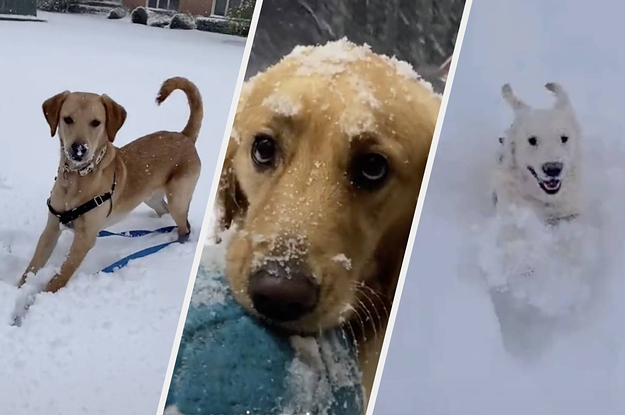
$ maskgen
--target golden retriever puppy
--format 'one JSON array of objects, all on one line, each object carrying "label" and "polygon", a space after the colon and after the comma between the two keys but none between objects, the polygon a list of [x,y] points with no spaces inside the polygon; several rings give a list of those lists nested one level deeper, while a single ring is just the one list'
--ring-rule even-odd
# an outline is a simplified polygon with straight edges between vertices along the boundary
[{"label": "golden retriever puppy", "polygon": [[61,152],[57,178],[48,201],[48,221],[40,238],[33,257],[19,283],[21,287],[30,273],[37,273],[48,261],[56,245],[61,232],[61,224],[74,229],[74,240],[60,272],[51,279],[45,290],[55,292],[65,286],[96,242],[98,232],[107,225],[117,221],[144,201],[160,215],[170,212],[177,226],[180,239],[184,241],[191,232],[187,219],[189,206],[202,167],[195,146],[203,118],[203,108],[200,94],[195,85],[185,78],[171,78],[162,85],[156,102],[160,104],[176,89],[186,92],[191,109],[189,121],[181,133],[162,131],[147,135],[117,149],[113,144],[116,135],[126,120],[126,110],[107,95],[65,91],[43,102],[43,111],[53,137],[59,132]]},{"label": "golden retriever puppy", "polygon": [[301,333],[314,333],[331,327],[344,326],[353,331],[358,340],[366,386],[371,385],[409,233],[441,100],[405,63],[378,55],[363,47],[342,40],[315,47],[299,47],[277,64],[248,81],[243,88],[227,152],[218,195],[218,206],[221,210],[221,228],[237,227],[227,249],[227,275],[236,299],[254,314],[285,329]]}]

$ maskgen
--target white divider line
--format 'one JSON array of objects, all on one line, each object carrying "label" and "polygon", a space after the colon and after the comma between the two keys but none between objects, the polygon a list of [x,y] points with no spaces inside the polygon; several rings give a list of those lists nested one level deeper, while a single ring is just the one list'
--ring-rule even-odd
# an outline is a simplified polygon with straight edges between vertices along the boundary
[{"label": "white divider line", "polygon": [[231,104],[228,120],[222,141],[220,152],[206,209],[193,263],[190,274],[174,341],[156,415],[162,415],[165,409],[165,405],[180,344],[182,334],[188,312],[190,302],[203,250],[212,219],[214,203],[227,148],[245,75],[255,35],[263,0],[257,0],[250,27],[236,85]]},{"label": "white divider line", "polygon": [[[384,366],[391,340],[393,330],[399,307],[404,284],[420,219],[434,161],[444,119],[463,42],[465,31],[471,8],[472,0],[467,0],[464,8],[452,61],[439,112],[436,126],[421,187],[410,233],[400,273],[399,279],[380,356],[372,389],[369,399],[366,415],[373,415],[376,400],[383,373]],[[387,408],[386,413],[392,413],[392,409]]]}]

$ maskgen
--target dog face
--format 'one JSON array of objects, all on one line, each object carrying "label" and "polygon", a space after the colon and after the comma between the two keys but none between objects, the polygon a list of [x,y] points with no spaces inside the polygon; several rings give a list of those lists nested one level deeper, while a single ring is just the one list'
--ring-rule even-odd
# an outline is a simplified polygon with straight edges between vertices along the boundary
[{"label": "dog face", "polygon": [[567,95],[559,84],[550,83],[545,86],[556,95],[555,105],[549,109],[531,109],[514,95],[509,85],[504,85],[502,92],[504,98],[513,109],[515,117],[512,125],[507,132],[506,144],[509,155],[507,167],[513,170],[523,191],[523,193],[546,204],[555,204],[560,198],[565,198],[571,189],[579,186],[579,175],[581,152],[581,132]]},{"label": "dog face", "polygon": [[235,296],[248,309],[286,328],[301,332],[313,332],[342,323],[360,308],[371,309],[363,305],[393,294],[438,113],[439,99],[417,80],[408,78],[391,61],[344,41],[313,48],[298,48],[278,64],[248,82],[242,93],[222,175],[220,195],[226,228],[234,220],[239,226],[228,248],[227,274]]},{"label": "dog face", "polygon": [[126,119],[126,111],[108,96],[85,93],[72,93],[65,91],[46,100],[42,106],[45,117],[50,127],[51,136],[55,135],[58,129],[63,150],[68,161],[76,167],[87,164],[94,158],[96,152],[107,142],[113,142],[116,135]]}]

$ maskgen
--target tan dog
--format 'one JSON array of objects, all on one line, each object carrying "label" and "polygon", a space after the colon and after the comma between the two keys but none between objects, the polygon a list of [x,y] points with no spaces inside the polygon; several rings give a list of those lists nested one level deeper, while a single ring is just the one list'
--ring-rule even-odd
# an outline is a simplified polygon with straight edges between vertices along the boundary
[{"label": "tan dog", "polygon": [[371,386],[425,167],[441,99],[419,81],[408,65],[376,54],[343,40],[320,47],[297,48],[279,63],[249,81],[242,92],[222,174],[218,200],[223,216],[221,228],[238,227],[228,247],[227,274],[236,298],[253,313],[279,326],[296,332],[313,333],[330,327],[343,326],[354,331],[360,346],[361,365],[367,386]]},{"label": "tan dog", "polygon": [[[66,285],[89,251],[95,244],[98,232],[107,225],[119,219],[144,202],[161,215],[169,212],[177,225],[180,239],[184,241],[191,231],[187,219],[190,202],[200,173],[201,165],[195,146],[203,118],[203,108],[200,94],[195,85],[184,78],[171,78],[162,85],[156,102],[160,104],[176,89],[186,92],[190,106],[190,118],[182,133],[161,131],[142,137],[121,148],[116,148],[112,143],[126,119],[126,110],[108,96],[65,91],[43,102],[43,111],[53,137],[58,129],[61,145],[61,154],[58,175],[48,203],[50,211],[45,229],[40,238],[34,255],[19,284],[23,286],[29,273],[37,273],[48,261],[56,245],[61,232],[61,225],[65,220],[74,231],[74,239],[68,255],[58,274],[51,279],[45,290],[55,292]],[[80,208],[90,203],[92,209]]]}]

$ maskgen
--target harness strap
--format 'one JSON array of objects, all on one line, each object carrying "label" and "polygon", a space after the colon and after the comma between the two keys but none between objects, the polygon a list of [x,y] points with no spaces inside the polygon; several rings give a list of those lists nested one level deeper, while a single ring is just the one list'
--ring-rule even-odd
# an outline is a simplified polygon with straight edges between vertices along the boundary
[{"label": "harness strap", "polygon": [[85,203],[77,207],[65,212],[57,212],[51,205],[51,199],[48,197],[47,204],[48,208],[51,213],[58,218],[63,225],[67,225],[88,212],[103,205],[105,203],[110,200],[111,202],[110,208],[107,217],[112,213],[113,206],[112,197],[114,193],[116,185],[116,171],[113,178],[113,183],[110,191],[97,196]]}]

